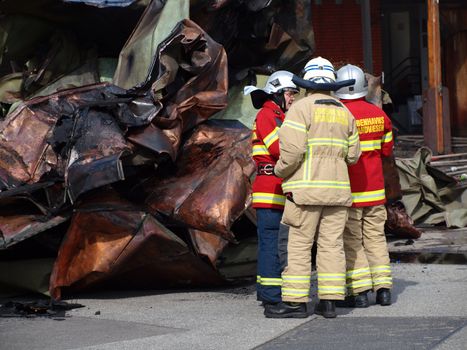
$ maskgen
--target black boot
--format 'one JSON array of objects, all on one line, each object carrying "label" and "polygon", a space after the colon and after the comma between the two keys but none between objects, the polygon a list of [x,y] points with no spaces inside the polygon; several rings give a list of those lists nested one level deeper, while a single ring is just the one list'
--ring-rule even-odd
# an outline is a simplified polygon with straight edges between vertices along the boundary
[{"label": "black boot", "polygon": [[271,305],[265,309],[264,314],[267,318],[304,318],[309,317],[306,308],[306,303],[297,303],[281,302],[275,305]]},{"label": "black boot", "polygon": [[261,306],[263,306],[265,310],[271,307],[275,307],[279,302],[273,302],[263,301],[261,304]]},{"label": "black boot", "polygon": [[335,309],[335,301],[333,300],[320,300],[318,304],[316,304],[314,312],[315,312],[315,314],[321,315],[326,318],[335,318],[337,315]]},{"label": "black boot", "polygon": [[347,296],[344,301],[338,300],[340,301],[336,301],[336,306],[339,307],[360,308],[365,308],[369,307],[369,302],[368,297],[367,295],[368,291],[365,291],[360,293],[355,296]]},{"label": "black boot", "polygon": [[378,289],[376,299],[376,303],[382,305],[382,306],[386,306],[391,305],[391,293],[390,289],[384,288],[380,288],[382,289]]}]

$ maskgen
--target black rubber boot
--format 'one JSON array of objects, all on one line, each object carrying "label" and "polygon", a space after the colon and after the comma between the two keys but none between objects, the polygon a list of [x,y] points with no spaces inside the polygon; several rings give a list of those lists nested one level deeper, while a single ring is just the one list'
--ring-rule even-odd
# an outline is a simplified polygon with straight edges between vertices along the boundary
[{"label": "black rubber boot", "polygon": [[314,312],[315,312],[315,314],[321,315],[326,318],[335,318],[337,315],[335,309],[335,301],[333,300],[320,300],[318,304],[316,304]]},{"label": "black rubber boot", "polygon": [[365,308],[369,307],[369,300],[367,295],[368,291],[364,291],[355,296],[347,296],[344,301],[336,301],[336,307],[361,308]]},{"label": "black rubber boot", "polygon": [[391,305],[391,292],[389,289],[385,288],[382,288],[377,291],[376,302],[378,304],[385,306]]},{"label": "black rubber boot", "polygon": [[309,316],[306,307],[306,303],[297,303],[281,302],[275,305],[270,305],[269,307],[265,307],[264,315],[268,318],[305,318]]}]

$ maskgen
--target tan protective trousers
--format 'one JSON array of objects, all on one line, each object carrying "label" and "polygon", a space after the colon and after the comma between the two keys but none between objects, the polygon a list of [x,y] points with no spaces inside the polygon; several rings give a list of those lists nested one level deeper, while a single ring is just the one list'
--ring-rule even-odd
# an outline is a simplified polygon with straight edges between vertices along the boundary
[{"label": "tan protective trousers", "polygon": [[282,222],[290,226],[289,233],[287,266],[282,273],[282,300],[290,302],[309,302],[309,297],[311,270],[311,250],[319,225],[319,232],[316,238],[317,242],[318,297],[322,300],[343,300],[345,296],[345,260],[343,242],[343,232],[347,216],[348,207],[339,206],[317,206],[297,205],[287,199]]},{"label": "tan protective trousers", "polygon": [[346,260],[346,265],[347,289],[349,295],[355,295],[361,292],[368,290],[376,291],[381,288],[392,288],[392,281],[390,263],[385,234],[384,233],[384,226],[387,216],[385,205],[356,208],[349,208],[348,220],[344,232],[344,245]]}]

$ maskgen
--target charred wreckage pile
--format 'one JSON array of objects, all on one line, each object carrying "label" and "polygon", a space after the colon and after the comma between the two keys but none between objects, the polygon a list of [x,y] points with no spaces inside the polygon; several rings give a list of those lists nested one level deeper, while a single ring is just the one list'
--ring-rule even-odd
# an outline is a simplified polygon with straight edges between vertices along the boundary
[{"label": "charred wreckage pile", "polygon": [[[246,113],[251,120],[256,112],[241,98],[241,88],[255,80],[257,74],[267,74],[277,69],[286,69],[297,72],[315,51],[310,15],[305,15],[303,9],[310,6],[310,0],[276,1],[170,1],[114,1],[41,0],[27,5],[13,1],[2,1],[2,51],[0,93],[2,112],[0,124],[0,260],[10,264],[21,259],[51,257],[53,261],[47,282],[50,295],[59,300],[65,293],[101,286],[140,288],[221,285],[230,278],[220,270],[227,251],[256,236],[254,213],[250,209],[250,182],[256,171],[250,156],[250,129],[239,121]],[[393,159],[387,161],[385,170],[388,180],[389,214],[388,231],[416,238],[421,233],[414,228],[399,202],[401,195],[397,172]],[[27,39],[18,40],[25,28],[34,29]]]}]

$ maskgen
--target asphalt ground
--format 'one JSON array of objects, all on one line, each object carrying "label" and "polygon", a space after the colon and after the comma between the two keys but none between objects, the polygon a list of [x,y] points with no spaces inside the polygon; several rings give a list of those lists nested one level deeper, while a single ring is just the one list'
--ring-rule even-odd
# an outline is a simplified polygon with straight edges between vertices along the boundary
[{"label": "asphalt ground", "polygon": [[[85,305],[85,307],[68,311],[66,317],[59,320],[48,318],[0,318],[0,349],[16,350],[23,349],[132,349],[347,349],[467,349],[467,265],[417,264],[393,264],[394,286],[393,294],[394,304],[389,306],[374,305],[374,294],[370,295],[371,306],[366,309],[353,309],[339,308],[337,319],[325,319],[315,314],[306,319],[268,319],[263,316],[262,309],[257,301],[253,284],[214,290],[152,291],[102,291],[98,293],[77,295],[66,301]],[[312,310],[316,298],[309,305]],[[315,282],[311,290],[315,294]]]}]

